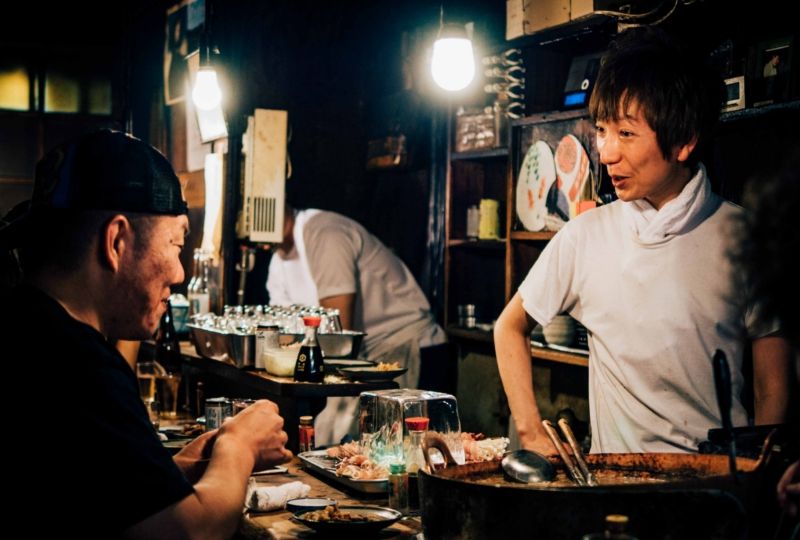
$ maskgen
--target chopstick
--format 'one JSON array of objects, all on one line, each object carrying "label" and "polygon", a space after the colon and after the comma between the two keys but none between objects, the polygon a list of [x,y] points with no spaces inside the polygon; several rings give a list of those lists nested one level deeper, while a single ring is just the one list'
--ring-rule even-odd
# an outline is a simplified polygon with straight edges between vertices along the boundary
[{"label": "chopstick", "polygon": [[573,480],[580,486],[585,486],[587,483],[580,470],[576,467],[571,458],[564,448],[562,443],[555,430],[552,424],[549,420],[543,420],[542,424],[547,434],[560,456]]},{"label": "chopstick", "polygon": [[566,438],[573,452],[573,454],[582,473],[587,485],[596,487],[597,483],[586,462],[583,454],[566,419],[562,418],[558,422],[558,424]]}]

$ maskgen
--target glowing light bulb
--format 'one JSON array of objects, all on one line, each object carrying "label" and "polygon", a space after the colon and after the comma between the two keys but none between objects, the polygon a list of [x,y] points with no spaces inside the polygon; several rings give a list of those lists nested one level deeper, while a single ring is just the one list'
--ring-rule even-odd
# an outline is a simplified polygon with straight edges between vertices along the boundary
[{"label": "glowing light bulb", "polygon": [[192,92],[192,98],[195,106],[202,110],[212,110],[219,106],[221,102],[222,96],[219,86],[216,72],[213,68],[207,67],[201,67],[197,73],[194,88]]},{"label": "glowing light bulb", "polygon": [[437,85],[448,91],[458,91],[467,87],[473,79],[475,74],[475,64],[471,39],[464,37],[441,37],[434,43],[431,64],[432,76]]}]

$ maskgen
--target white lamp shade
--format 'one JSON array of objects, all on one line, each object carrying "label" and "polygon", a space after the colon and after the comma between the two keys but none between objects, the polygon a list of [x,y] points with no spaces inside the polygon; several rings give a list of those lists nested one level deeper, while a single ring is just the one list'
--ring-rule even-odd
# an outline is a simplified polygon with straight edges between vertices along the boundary
[{"label": "white lamp shade", "polygon": [[213,68],[200,68],[197,73],[194,88],[192,92],[192,98],[195,105],[198,109],[205,110],[210,110],[214,109],[220,105],[222,97],[217,78],[217,74]]},{"label": "white lamp shade", "polygon": [[439,39],[434,43],[431,64],[432,76],[437,85],[448,91],[458,91],[466,88],[473,79],[475,74],[475,63],[471,41],[465,37],[444,37]]}]

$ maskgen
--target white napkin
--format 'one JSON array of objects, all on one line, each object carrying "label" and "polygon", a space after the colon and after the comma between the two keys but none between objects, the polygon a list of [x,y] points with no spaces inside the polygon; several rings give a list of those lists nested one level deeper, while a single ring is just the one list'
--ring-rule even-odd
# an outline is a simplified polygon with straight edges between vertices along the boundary
[{"label": "white napkin", "polygon": [[276,486],[266,486],[258,487],[255,479],[251,478],[248,484],[248,489],[246,499],[246,506],[252,510],[263,511],[270,511],[284,508],[287,501],[295,498],[304,497],[308,495],[310,491],[310,486],[299,481],[295,481]]},{"label": "white napkin", "polygon": [[699,164],[698,171],[687,184],[676,198],[668,202],[658,211],[643,199],[631,201],[624,203],[624,216],[630,228],[643,244],[652,244],[660,242],[670,236],[685,233],[691,230],[708,217],[718,207],[718,197],[712,192],[710,183],[703,165]]}]

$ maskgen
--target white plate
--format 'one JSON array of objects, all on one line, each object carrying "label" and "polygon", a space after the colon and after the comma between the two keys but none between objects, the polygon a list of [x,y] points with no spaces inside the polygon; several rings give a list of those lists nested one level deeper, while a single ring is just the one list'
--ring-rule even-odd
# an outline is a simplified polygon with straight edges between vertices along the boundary
[{"label": "white plate", "polygon": [[559,188],[563,197],[559,195],[559,206],[571,219],[577,215],[577,208],[586,182],[590,177],[589,157],[580,141],[571,133],[562,138],[556,150],[554,158],[556,171],[559,182]]},{"label": "white plate", "polygon": [[519,172],[516,193],[516,209],[518,218],[524,227],[530,231],[542,231],[545,226],[545,218],[547,213],[546,200],[549,189],[556,179],[556,172],[553,154],[547,143],[538,139],[528,150],[524,158]]}]

